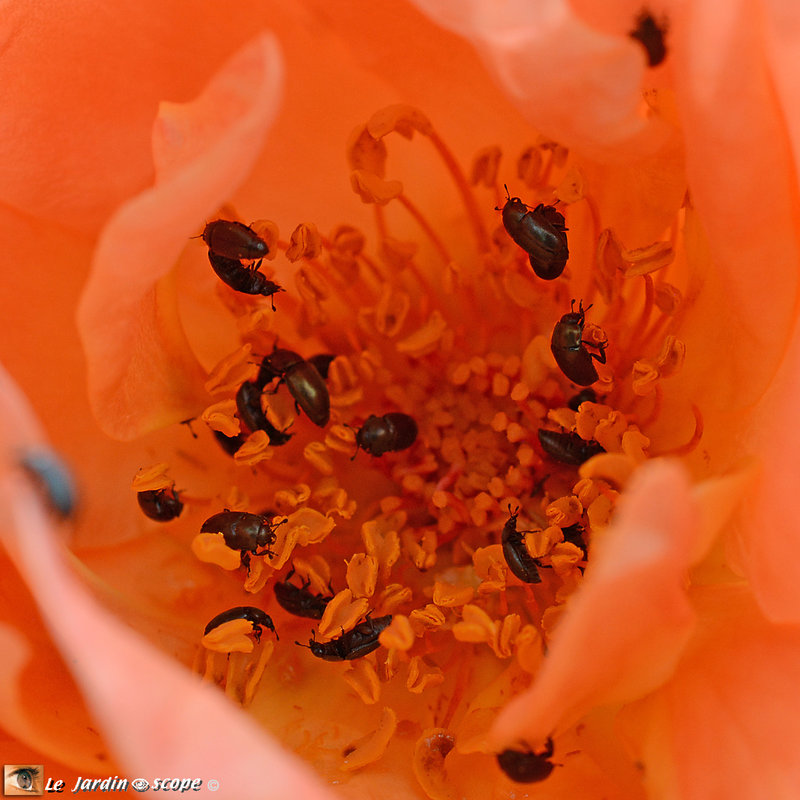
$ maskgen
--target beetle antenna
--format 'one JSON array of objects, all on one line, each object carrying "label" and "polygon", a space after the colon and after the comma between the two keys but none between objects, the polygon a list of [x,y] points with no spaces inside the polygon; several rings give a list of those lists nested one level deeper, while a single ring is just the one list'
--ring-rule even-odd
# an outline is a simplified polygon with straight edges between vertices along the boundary
[{"label": "beetle antenna", "polygon": [[[508,189],[507,184],[504,184],[504,188],[506,192],[507,197],[510,202],[511,199],[510,194]],[[501,208],[496,206],[495,208],[496,212],[498,210],[502,210]]]},{"label": "beetle antenna", "polygon": [[180,421],[179,424],[184,425],[188,428],[193,438],[196,439],[198,438],[198,434],[194,430],[190,424],[195,421],[197,417],[192,417],[194,418],[190,418]]},{"label": "beetle antenna", "polygon": [[294,643],[299,646],[303,647],[307,649],[311,649],[310,645],[305,645],[295,640],[295,642]]}]

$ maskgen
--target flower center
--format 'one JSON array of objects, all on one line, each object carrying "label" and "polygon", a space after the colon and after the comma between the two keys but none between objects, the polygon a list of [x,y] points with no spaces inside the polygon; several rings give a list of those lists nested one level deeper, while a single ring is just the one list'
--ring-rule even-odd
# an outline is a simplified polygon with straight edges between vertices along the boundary
[{"label": "flower center", "polygon": [[[378,242],[368,249],[368,234],[347,225],[323,236],[312,223],[299,224],[287,242],[273,222],[259,221],[248,229],[267,246],[264,280],[275,278],[267,266],[276,256],[297,265],[294,289],[258,297],[220,282],[219,296],[237,318],[242,344],[211,373],[207,387],[216,399],[202,416],[232,460],[220,466],[215,496],[194,496],[196,508],[214,512],[191,536],[195,556],[224,570],[242,595],[230,612],[224,607],[203,635],[195,668],[245,705],[270,705],[279,689],[292,692],[294,712],[263,714],[274,732],[333,776],[391,756],[390,741],[412,740],[415,776],[431,798],[444,792],[447,753],[487,753],[485,736],[491,716],[537,674],[549,638],[592,562],[592,549],[613,516],[616,500],[637,465],[668,450],[646,434],[660,415],[663,381],[680,371],[685,349],[676,335],[683,306],[680,289],[664,279],[675,259],[681,221],[650,247],[628,251],[601,223],[576,161],[560,145],[542,140],[519,156],[514,175],[525,201],[503,194],[498,178],[502,152],[490,147],[476,156],[469,181],[427,118],[406,106],[381,111],[353,136],[348,150],[353,188],[374,210]],[[451,244],[433,216],[420,210],[399,181],[386,179],[389,134],[427,138],[460,199],[467,231]],[[137,477],[136,489],[175,498],[174,483],[161,465]],[[346,725],[334,700],[355,695],[359,699]],[[702,434],[702,419],[693,407],[696,432],[676,453],[693,449]],[[230,272],[254,267],[219,253]],[[408,223],[419,233],[417,242],[395,234]],[[539,755],[535,774],[547,776],[553,767]],[[195,447],[217,448],[204,438]]]}]

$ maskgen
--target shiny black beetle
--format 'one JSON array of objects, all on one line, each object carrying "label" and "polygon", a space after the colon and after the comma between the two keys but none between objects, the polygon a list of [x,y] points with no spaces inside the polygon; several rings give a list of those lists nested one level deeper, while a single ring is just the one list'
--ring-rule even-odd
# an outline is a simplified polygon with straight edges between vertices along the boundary
[{"label": "shiny black beetle", "polygon": [[175,519],[181,514],[184,506],[173,486],[169,486],[156,490],[149,490],[137,492],[137,500],[141,509],[146,516],[156,521],[165,522]]},{"label": "shiny black beetle", "polygon": [[271,281],[256,268],[245,267],[238,260],[225,257],[209,251],[209,260],[213,270],[222,281],[231,288],[242,293],[253,295],[262,295],[270,298],[273,311],[275,310],[274,295],[280,291],[284,291],[280,285]]},{"label": "shiny black beetle", "polygon": [[572,544],[576,546],[582,551],[584,560],[588,557],[588,552],[585,540],[583,535],[585,529],[578,523],[573,524],[573,525],[562,528],[562,533],[564,537],[564,541]]},{"label": "shiny black beetle", "polygon": [[267,433],[270,445],[277,446],[285,444],[290,440],[292,435],[279,430],[269,422],[261,406],[261,398],[262,390],[256,382],[246,381],[240,386],[235,398],[238,416],[243,424],[252,432],[261,430]]},{"label": "shiny black beetle", "polygon": [[415,420],[409,415],[398,412],[391,412],[382,416],[370,415],[356,434],[357,453],[359,448],[377,457],[387,452],[395,452],[409,448],[417,438],[418,428]]},{"label": "shiny black beetle", "polygon": [[308,360],[317,370],[323,379],[327,380],[329,373],[330,365],[337,355],[325,353],[327,354],[318,354],[310,357]]},{"label": "shiny black beetle", "polygon": [[640,42],[646,51],[649,67],[655,67],[662,63],[666,56],[665,34],[667,29],[664,23],[659,25],[655,19],[647,10],[643,10],[636,20],[636,28],[629,32],[630,38]]},{"label": "shiny black beetle", "polygon": [[65,464],[54,452],[44,449],[26,451],[20,458],[20,465],[36,485],[47,502],[48,506],[55,514],[63,519],[68,519],[74,514],[77,503],[77,493],[71,473]]},{"label": "shiny black beetle", "polygon": [[588,402],[597,403],[597,395],[590,387],[582,390],[568,399],[566,404],[571,410],[578,411],[583,402]]},{"label": "shiny black beetle", "polygon": [[298,587],[290,582],[295,571],[293,566],[284,580],[274,584],[274,591],[277,602],[283,609],[293,615],[313,619],[321,619],[328,604],[333,598],[333,593],[329,596],[314,594],[308,590],[309,581],[304,581],[302,586]]},{"label": "shiny black beetle", "polygon": [[[579,312],[574,312],[574,299],[571,305],[571,312],[563,315],[554,328],[551,340],[551,350],[558,365],[566,377],[578,385],[588,386],[598,380],[598,374],[593,359],[605,364],[607,342],[602,342],[597,345],[593,345],[583,342],[582,337],[585,320],[585,313],[591,306],[584,309],[581,301],[579,305]],[[596,347],[600,353],[589,352],[588,346]]]},{"label": "shiny black beetle", "polygon": [[244,443],[247,437],[241,433],[231,437],[219,431],[214,430],[213,433],[215,438],[224,452],[233,457]]},{"label": "shiny black beetle", "polygon": [[545,453],[555,460],[565,464],[579,466],[592,457],[606,451],[596,440],[584,440],[575,432],[557,432],[539,428],[538,433],[539,441]]},{"label": "shiny black beetle", "polygon": [[275,635],[277,641],[279,638],[271,618],[263,610],[249,606],[241,606],[232,608],[215,616],[207,625],[204,631],[204,635],[223,624],[238,619],[242,619],[250,622],[252,626],[252,634],[258,643],[265,627],[272,631]]},{"label": "shiny black beetle", "polygon": [[364,656],[379,648],[379,634],[388,627],[392,620],[391,614],[374,619],[369,618],[355,626],[352,630],[331,641],[324,643],[317,642],[312,638],[307,646],[297,642],[295,644],[311,649],[312,654],[321,659],[331,661],[353,660]]},{"label": "shiny black beetle", "polygon": [[508,509],[510,516],[503,529],[501,537],[502,551],[507,564],[514,575],[521,581],[531,584],[542,582],[538,569],[540,565],[528,552],[524,540],[523,531],[517,531],[516,526],[519,508],[512,511],[510,505]]},{"label": "shiny black beetle", "polygon": [[502,210],[503,225],[510,236],[529,256],[529,261],[536,275],[545,280],[554,280],[562,274],[569,256],[568,243],[564,216],[552,206],[540,204],[531,210],[520,198],[510,196],[507,186],[505,186],[508,199]]},{"label": "shiny black beetle", "polygon": [[257,555],[275,555],[268,546],[276,541],[275,529],[286,520],[273,526],[270,516],[225,510],[208,518],[201,527],[201,532],[208,533],[222,533],[226,544],[229,548]]},{"label": "shiny black beetle", "polygon": [[553,754],[554,750],[552,739],[548,738],[544,750],[540,753],[536,753],[511,749],[505,750],[497,755],[498,764],[506,775],[513,781],[520,783],[532,783],[545,780],[551,773],[556,765],[549,760]]},{"label": "shiny black beetle", "polygon": [[264,357],[255,384],[263,387],[274,378],[280,378],[281,382],[285,383],[298,408],[302,409],[315,425],[323,427],[328,423],[330,416],[330,397],[324,380],[314,365],[293,351],[277,348],[269,355]]},{"label": "shiny black beetle", "polygon": [[269,252],[267,245],[252,228],[239,222],[223,220],[215,220],[205,226],[202,236],[211,253],[234,261],[247,260],[255,260],[264,258]]}]

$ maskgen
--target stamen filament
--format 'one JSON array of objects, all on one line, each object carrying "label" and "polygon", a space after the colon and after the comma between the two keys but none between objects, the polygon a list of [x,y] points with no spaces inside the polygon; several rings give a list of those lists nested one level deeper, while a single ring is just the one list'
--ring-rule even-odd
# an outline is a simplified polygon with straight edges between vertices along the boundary
[{"label": "stamen filament", "polygon": [[431,242],[445,265],[451,264],[452,259],[446,247],[440,238],[424,216],[405,193],[401,193],[396,199],[402,204],[419,225]]},{"label": "stamen filament", "polygon": [[702,414],[699,408],[694,404],[692,404],[692,409],[695,420],[695,430],[693,435],[685,444],[672,449],[651,454],[657,456],[671,455],[674,456],[683,456],[692,452],[697,446],[702,438],[704,430],[704,422]]},{"label": "stamen filament", "polygon": [[433,129],[429,132],[429,139],[437,150],[451,175],[460,194],[466,211],[470,226],[477,240],[479,252],[484,253],[490,250],[490,241],[474,196],[468,182],[457,161],[448,147]]}]

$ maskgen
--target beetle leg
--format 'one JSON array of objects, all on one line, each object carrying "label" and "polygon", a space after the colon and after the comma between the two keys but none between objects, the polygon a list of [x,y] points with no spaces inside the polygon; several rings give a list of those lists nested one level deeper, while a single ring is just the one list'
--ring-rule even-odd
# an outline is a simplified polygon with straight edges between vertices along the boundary
[{"label": "beetle leg", "polygon": [[587,343],[581,342],[584,344],[598,348],[600,352],[597,353],[586,351],[592,359],[596,359],[599,363],[604,364],[606,363],[606,353],[605,351],[608,345],[608,341],[602,342],[596,345],[586,342]]}]

